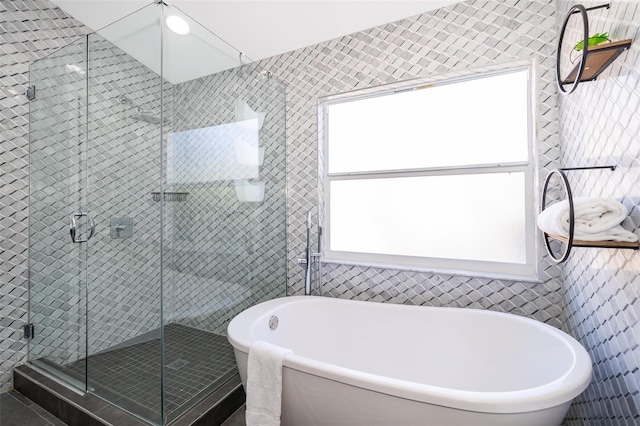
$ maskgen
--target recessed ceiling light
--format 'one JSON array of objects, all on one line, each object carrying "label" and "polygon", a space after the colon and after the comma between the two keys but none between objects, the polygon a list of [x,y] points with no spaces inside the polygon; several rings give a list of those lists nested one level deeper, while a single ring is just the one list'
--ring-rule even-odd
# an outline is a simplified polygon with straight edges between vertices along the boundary
[{"label": "recessed ceiling light", "polygon": [[182,18],[178,16],[174,15],[169,15],[165,20],[166,24],[170,30],[177,34],[181,35],[185,35],[189,33],[190,29],[188,23]]}]

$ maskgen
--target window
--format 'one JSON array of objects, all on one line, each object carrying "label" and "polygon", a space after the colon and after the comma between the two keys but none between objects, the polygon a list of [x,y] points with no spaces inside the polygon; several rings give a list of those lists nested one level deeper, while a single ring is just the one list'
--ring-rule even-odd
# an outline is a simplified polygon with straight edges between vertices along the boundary
[{"label": "window", "polygon": [[532,143],[531,67],[520,68],[443,81],[433,84],[416,83],[370,93],[355,93],[322,99],[320,106],[321,134],[320,164],[322,171],[320,178],[322,214],[324,225],[324,257],[325,261],[490,276],[535,277],[537,264],[534,217],[535,166]]},{"label": "window", "polygon": [[167,141],[167,182],[173,184],[184,184],[207,183],[224,180],[241,179],[254,179],[259,177],[259,120],[256,118],[217,125],[174,132],[169,133]]}]

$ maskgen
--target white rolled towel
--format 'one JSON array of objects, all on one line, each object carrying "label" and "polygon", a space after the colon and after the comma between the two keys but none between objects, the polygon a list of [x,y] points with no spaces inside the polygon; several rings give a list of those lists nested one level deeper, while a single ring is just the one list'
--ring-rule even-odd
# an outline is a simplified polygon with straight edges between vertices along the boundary
[{"label": "white rolled towel", "polygon": [[[586,241],[605,241],[635,242],[639,239],[635,234],[622,228],[619,224],[629,215],[626,207],[615,200],[607,198],[577,197],[573,199],[574,209],[574,239]],[[566,199],[548,207],[538,215],[537,223],[540,230],[547,233],[568,238],[569,232],[569,203]]]}]

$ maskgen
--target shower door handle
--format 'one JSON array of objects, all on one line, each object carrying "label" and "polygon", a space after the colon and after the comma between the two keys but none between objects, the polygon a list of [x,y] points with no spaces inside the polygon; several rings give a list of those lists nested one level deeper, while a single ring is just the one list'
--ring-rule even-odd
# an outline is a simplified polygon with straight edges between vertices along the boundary
[{"label": "shower door handle", "polygon": [[[72,243],[79,243],[86,242],[93,236],[95,229],[95,223],[91,217],[87,212],[77,211],[70,214],[70,224],[69,229]],[[89,231],[86,239],[81,238],[77,239],[77,224],[76,219],[84,216],[87,217],[88,231]]]}]

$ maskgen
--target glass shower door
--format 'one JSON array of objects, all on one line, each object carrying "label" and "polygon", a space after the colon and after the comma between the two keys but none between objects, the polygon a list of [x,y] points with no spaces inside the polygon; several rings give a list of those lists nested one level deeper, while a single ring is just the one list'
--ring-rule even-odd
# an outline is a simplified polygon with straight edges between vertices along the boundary
[{"label": "glass shower door", "polygon": [[[29,302],[30,322],[34,325],[35,333],[29,344],[29,360],[33,363],[82,390],[86,388],[85,360],[86,352],[86,241],[92,231],[90,220],[86,211],[86,37],[83,38],[32,64],[30,70],[30,83],[36,94],[30,103],[30,164],[29,267],[30,273]],[[75,224],[75,235],[71,232]]]}]

